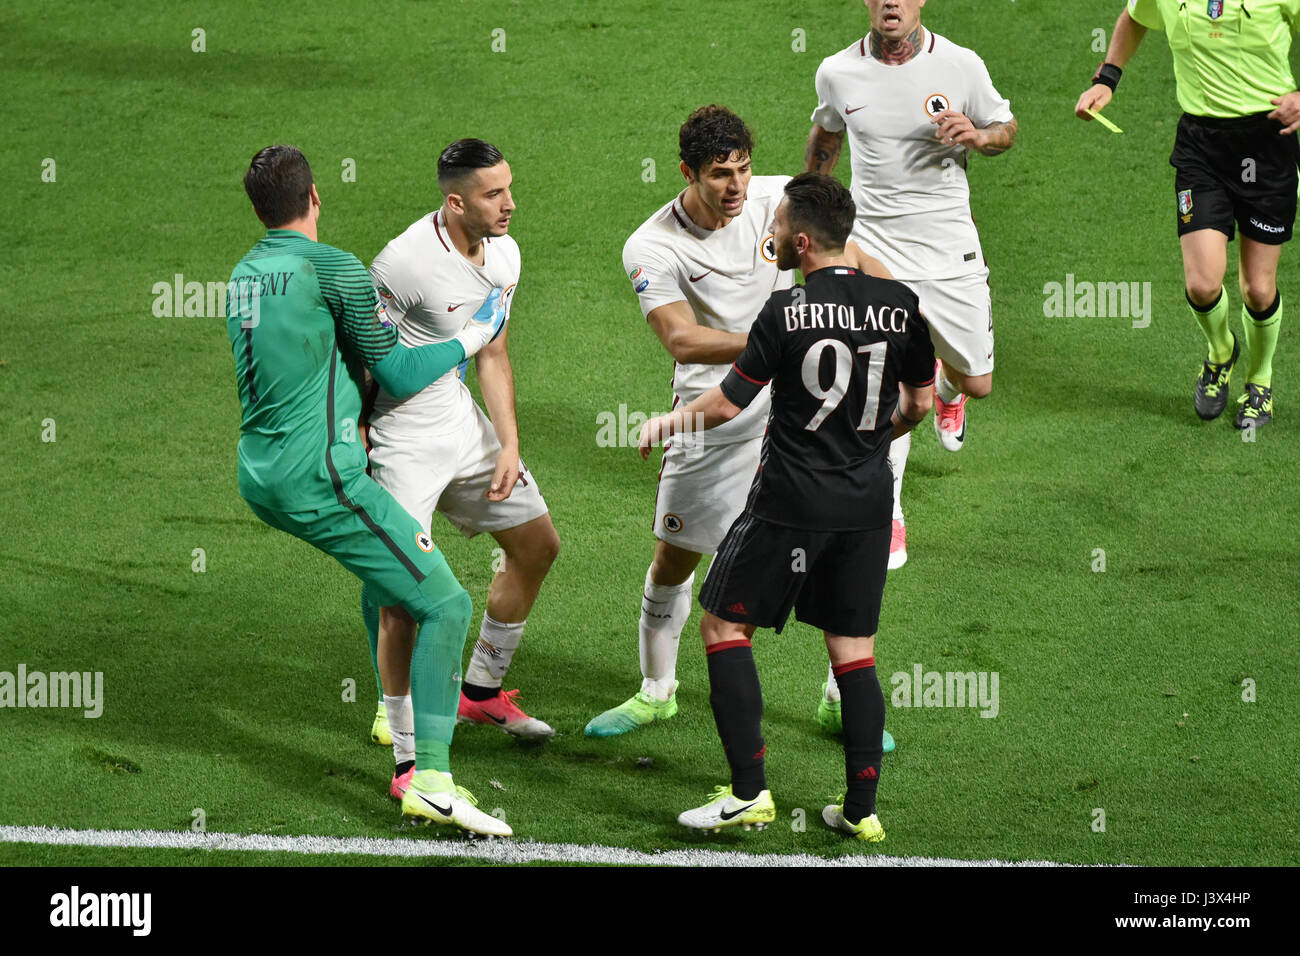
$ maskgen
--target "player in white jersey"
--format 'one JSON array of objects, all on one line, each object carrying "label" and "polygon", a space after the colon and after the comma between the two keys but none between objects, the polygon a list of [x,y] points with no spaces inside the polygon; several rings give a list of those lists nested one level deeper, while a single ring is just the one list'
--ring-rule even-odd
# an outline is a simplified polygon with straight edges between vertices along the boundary
[{"label": "player in white jersey", "polygon": [[[679,143],[686,188],[639,227],[625,244],[622,261],[645,318],[674,360],[674,406],[688,402],[719,384],[745,346],[750,326],[772,291],[792,287],[793,273],[777,269],[771,222],[789,176],[752,176],[752,135],[739,117],[723,107],[712,105],[694,111],[680,130]],[[690,613],[694,572],[704,554],[713,554],[743,507],[757,471],[770,405],[766,389],[746,410],[725,426],[666,444],[659,481],[653,530],[658,541],[645,583],[639,629],[642,688],[631,699],[588,722],[587,736],[613,736],[676,714],[676,665],[680,633]]]},{"label": "player in white jersey", "polygon": [[[504,551],[504,563],[492,579],[479,636],[461,686],[459,721],[490,724],[522,737],[550,737],[553,728],[521,711],[516,701],[517,691],[502,691],[503,678],[521,638],[527,615],[561,544],[535,480],[520,458],[512,370],[507,351],[507,329],[504,325],[497,338],[476,355],[476,366],[488,418],[454,370],[404,402],[378,390],[369,420],[371,474],[430,533],[433,511],[439,512],[464,534],[490,533]],[[507,232],[513,209],[510,168],[496,147],[477,139],[462,139],[445,148],[438,161],[438,183],[444,197],[442,206],[414,223],[380,252],[369,269],[380,296],[408,346],[444,341],[463,320],[461,310],[482,300],[488,289],[501,287],[508,314],[521,269],[519,248]],[[398,609],[382,609],[378,661],[400,779],[409,756],[399,745],[410,729],[406,679],[415,633]]]},{"label": "player in white jersey", "polygon": [[[850,245],[879,258],[892,275],[914,288],[930,325],[939,367],[935,385],[935,428],[942,445],[951,452],[961,450],[966,434],[966,399],[987,397],[992,387],[994,336],[987,268],[970,208],[966,168],[970,150],[991,156],[1012,148],[1019,128],[1008,101],[997,92],[979,55],[923,28],[920,13],[927,0],[863,0],[870,16],[870,34],[821,62],[815,81],[818,98],[805,159],[805,170],[831,174],[847,134],[851,145],[852,189],[857,215]],[[889,569],[906,563],[906,529],[901,504],[901,485],[912,438],[909,433],[891,444],[890,461],[894,476],[894,520]],[[832,729],[839,723],[837,690],[830,676],[818,720]]]}]

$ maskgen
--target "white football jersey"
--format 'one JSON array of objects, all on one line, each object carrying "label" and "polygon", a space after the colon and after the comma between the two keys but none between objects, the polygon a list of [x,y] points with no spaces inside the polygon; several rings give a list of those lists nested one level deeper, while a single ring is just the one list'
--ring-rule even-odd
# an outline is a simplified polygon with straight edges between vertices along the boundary
[{"label": "white football jersey", "polygon": [[931,118],[949,108],[965,114],[978,129],[1014,119],[1008,101],[999,95],[980,56],[926,30],[921,53],[903,65],[886,65],[872,57],[865,38],[822,61],[815,77],[818,106],[811,121],[833,133],[847,128],[852,164],[852,193],[858,211],[852,238],[869,254],[879,258],[898,279],[947,279],[984,269],[984,257],[970,211],[966,147],[940,143]]},{"label": "white football jersey", "polygon": [[[777,270],[772,221],[790,176],[752,176],[740,215],[718,230],[704,229],[692,221],[683,208],[682,193],[655,213],[630,236],[623,249],[623,264],[645,316],[655,309],[674,302],[687,301],[700,325],[731,333],[746,334],[772,292],[792,287],[794,272]],[[763,435],[771,406],[767,388],[735,420],[697,436],[700,444],[724,444]],[[727,364],[675,364],[673,383],[675,398],[683,405],[719,384],[731,366]]]},{"label": "white football jersey", "polygon": [[[441,219],[441,209],[422,217],[385,246],[370,266],[370,274],[389,316],[394,319],[404,345],[417,346],[446,341],[454,337],[494,286],[503,288],[507,319],[520,273],[520,254],[516,241],[508,235],[484,239],[484,265],[474,265],[456,249]],[[376,413],[398,408],[420,415],[424,424],[454,427],[469,410],[466,402],[473,403],[468,391],[453,368],[419,393],[402,402],[380,390],[376,402]]]}]

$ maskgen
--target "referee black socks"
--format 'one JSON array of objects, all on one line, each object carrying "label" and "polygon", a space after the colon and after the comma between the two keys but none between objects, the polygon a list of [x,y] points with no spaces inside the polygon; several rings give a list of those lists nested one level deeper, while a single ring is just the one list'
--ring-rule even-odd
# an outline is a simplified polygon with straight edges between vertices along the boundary
[{"label": "referee black socks", "polygon": [[882,738],[885,721],[885,701],[878,681],[873,658],[866,658],[833,667],[834,675],[840,690],[847,788],[842,814],[848,822],[855,823],[876,812],[876,794],[882,760]]},{"label": "referee black socks", "polygon": [[[716,644],[706,649],[708,670],[711,688],[710,701],[718,730],[732,774],[732,793],[740,800],[752,800],[767,788],[764,769],[765,743],[760,729],[763,706],[761,690],[750,640],[737,640]],[[877,735],[877,752],[881,746]]]}]

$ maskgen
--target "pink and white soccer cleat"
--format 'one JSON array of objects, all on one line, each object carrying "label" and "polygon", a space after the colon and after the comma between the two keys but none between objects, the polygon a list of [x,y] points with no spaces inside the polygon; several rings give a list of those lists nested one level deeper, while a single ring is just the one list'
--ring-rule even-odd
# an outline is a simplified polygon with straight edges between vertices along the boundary
[{"label": "pink and white soccer cleat", "polygon": [[907,562],[906,535],[906,529],[904,521],[900,519],[894,519],[892,523],[890,550],[887,568],[892,571],[900,568]]},{"label": "pink and white soccer cleat", "polygon": [[966,433],[965,407],[968,397],[963,393],[956,402],[950,403],[943,401],[936,391],[934,425],[938,438],[945,449],[954,452],[961,450]]},{"label": "pink and white soccer cleat", "polygon": [[473,701],[461,694],[458,712],[458,723],[479,723],[495,726],[513,735],[526,738],[543,738],[553,736],[555,732],[548,724],[526,714],[517,704],[518,688],[510,691],[500,691],[496,697],[483,701]]},{"label": "pink and white soccer cleat", "polygon": [[399,776],[395,771],[390,787],[390,795],[395,799],[402,800],[410,786],[413,777],[416,771],[413,762],[411,767],[404,773]]}]

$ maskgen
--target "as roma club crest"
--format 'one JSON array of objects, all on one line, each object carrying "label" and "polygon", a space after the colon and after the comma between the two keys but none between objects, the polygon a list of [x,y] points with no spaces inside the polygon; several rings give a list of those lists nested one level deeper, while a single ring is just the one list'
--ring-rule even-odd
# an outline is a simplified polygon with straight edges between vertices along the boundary
[{"label": "as roma club crest", "polygon": [[927,97],[924,106],[926,114],[931,118],[935,117],[951,108],[949,99],[943,93],[936,93]]}]

